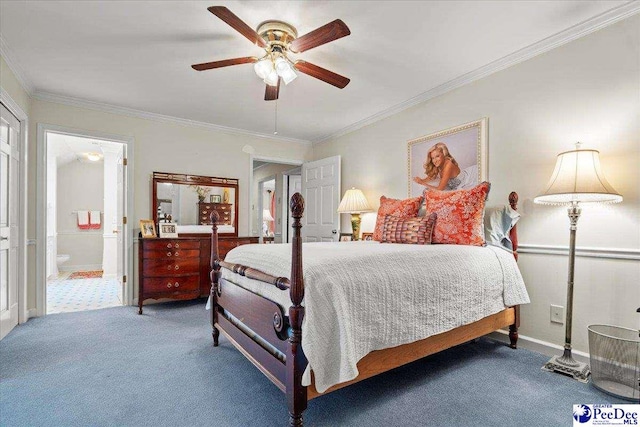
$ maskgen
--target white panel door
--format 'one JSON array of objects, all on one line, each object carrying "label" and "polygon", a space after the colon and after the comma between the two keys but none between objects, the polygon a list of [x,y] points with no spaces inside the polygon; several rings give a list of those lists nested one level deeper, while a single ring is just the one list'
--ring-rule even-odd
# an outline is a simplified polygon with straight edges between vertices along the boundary
[{"label": "white panel door", "polygon": [[302,181],[301,186],[305,204],[304,216],[302,220],[302,236],[303,242],[324,241],[338,241],[340,220],[337,210],[340,200],[340,193],[341,159],[339,155],[315,161],[302,164]]},{"label": "white panel door", "polygon": [[19,225],[18,206],[18,194],[19,148],[20,122],[4,106],[0,104],[0,256],[0,340],[18,324],[18,285],[17,281],[18,265],[18,229]]},{"label": "white panel door", "polygon": [[120,283],[120,300],[124,305],[126,294],[125,289],[127,283],[123,280],[127,268],[126,264],[127,256],[126,258],[127,237],[122,219],[127,215],[125,211],[126,207],[125,199],[127,194],[126,189],[125,168],[126,148],[125,144],[121,144],[121,148],[118,153],[117,162],[116,217],[116,224],[117,244],[117,278]]}]

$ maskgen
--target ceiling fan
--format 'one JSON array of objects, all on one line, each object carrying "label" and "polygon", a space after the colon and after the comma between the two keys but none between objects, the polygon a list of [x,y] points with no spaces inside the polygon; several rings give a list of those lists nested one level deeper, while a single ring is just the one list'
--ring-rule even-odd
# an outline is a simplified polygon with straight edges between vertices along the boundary
[{"label": "ceiling fan", "polygon": [[288,84],[297,77],[296,71],[303,73],[342,89],[349,83],[350,79],[328,70],[303,60],[298,60],[294,62],[288,58],[288,53],[300,53],[349,35],[351,30],[339,18],[298,38],[296,27],[281,21],[271,20],[260,23],[255,31],[224,6],[211,6],[208,10],[256,45],[265,49],[266,54],[262,58],[252,57],[243,57],[191,65],[193,69],[199,71],[249,63],[254,63],[254,69],[257,75],[266,83],[265,100],[277,100],[281,80]]}]

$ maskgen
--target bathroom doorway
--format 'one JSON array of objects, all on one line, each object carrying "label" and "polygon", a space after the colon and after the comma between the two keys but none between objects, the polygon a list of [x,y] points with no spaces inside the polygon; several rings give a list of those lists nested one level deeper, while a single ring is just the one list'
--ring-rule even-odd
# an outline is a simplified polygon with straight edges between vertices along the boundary
[{"label": "bathroom doorway", "polygon": [[44,217],[42,235],[44,244],[39,251],[40,278],[38,307],[39,315],[82,311],[130,304],[130,298],[127,285],[127,275],[130,247],[127,237],[127,152],[129,148],[127,142],[68,132],[50,130],[42,133],[43,156],[44,170],[39,175],[38,184],[42,183],[38,198],[45,203],[40,213]]}]

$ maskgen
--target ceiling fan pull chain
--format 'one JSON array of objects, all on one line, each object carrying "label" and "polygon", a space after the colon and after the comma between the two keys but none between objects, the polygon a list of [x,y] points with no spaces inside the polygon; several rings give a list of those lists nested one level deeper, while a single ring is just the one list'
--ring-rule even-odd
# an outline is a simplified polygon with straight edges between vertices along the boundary
[{"label": "ceiling fan pull chain", "polygon": [[278,133],[277,127],[278,107],[278,101],[276,98],[275,103],[275,112],[274,129],[274,135],[277,135]]}]

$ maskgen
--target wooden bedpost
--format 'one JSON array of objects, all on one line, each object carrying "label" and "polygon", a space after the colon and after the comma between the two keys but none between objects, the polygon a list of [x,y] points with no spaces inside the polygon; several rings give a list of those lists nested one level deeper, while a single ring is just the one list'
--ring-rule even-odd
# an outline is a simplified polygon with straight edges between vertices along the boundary
[{"label": "wooden bedpost", "polygon": [[302,330],[302,324],[305,310],[301,303],[304,296],[304,288],[302,262],[302,241],[300,232],[301,226],[301,220],[304,210],[304,199],[300,193],[295,193],[291,199],[290,204],[293,220],[292,258],[290,284],[290,297],[293,305],[289,308],[289,320],[291,328],[291,332],[286,360],[286,389],[290,426],[303,426],[303,412],[307,406],[307,388],[302,385],[302,376],[307,365],[307,361],[301,346]]},{"label": "wooden bedpost", "polygon": [[[510,347],[516,350],[517,346],[518,334],[518,329],[520,325],[520,308],[518,304],[515,308],[515,320],[514,324],[510,325],[509,329]],[[518,255],[517,251],[518,247],[517,224],[510,230],[510,239],[512,243],[513,248],[513,252],[516,262],[518,259]],[[517,210],[518,194],[515,192],[511,192],[509,195],[509,204],[513,210]]]},{"label": "wooden bedpost", "polygon": [[213,342],[214,347],[218,346],[219,342],[219,331],[216,327],[218,313],[217,306],[217,292],[220,276],[220,270],[218,246],[218,227],[217,225],[220,218],[218,212],[214,210],[211,214],[210,217],[212,225],[211,246],[210,273],[211,288],[210,292],[211,312],[211,319]]}]

